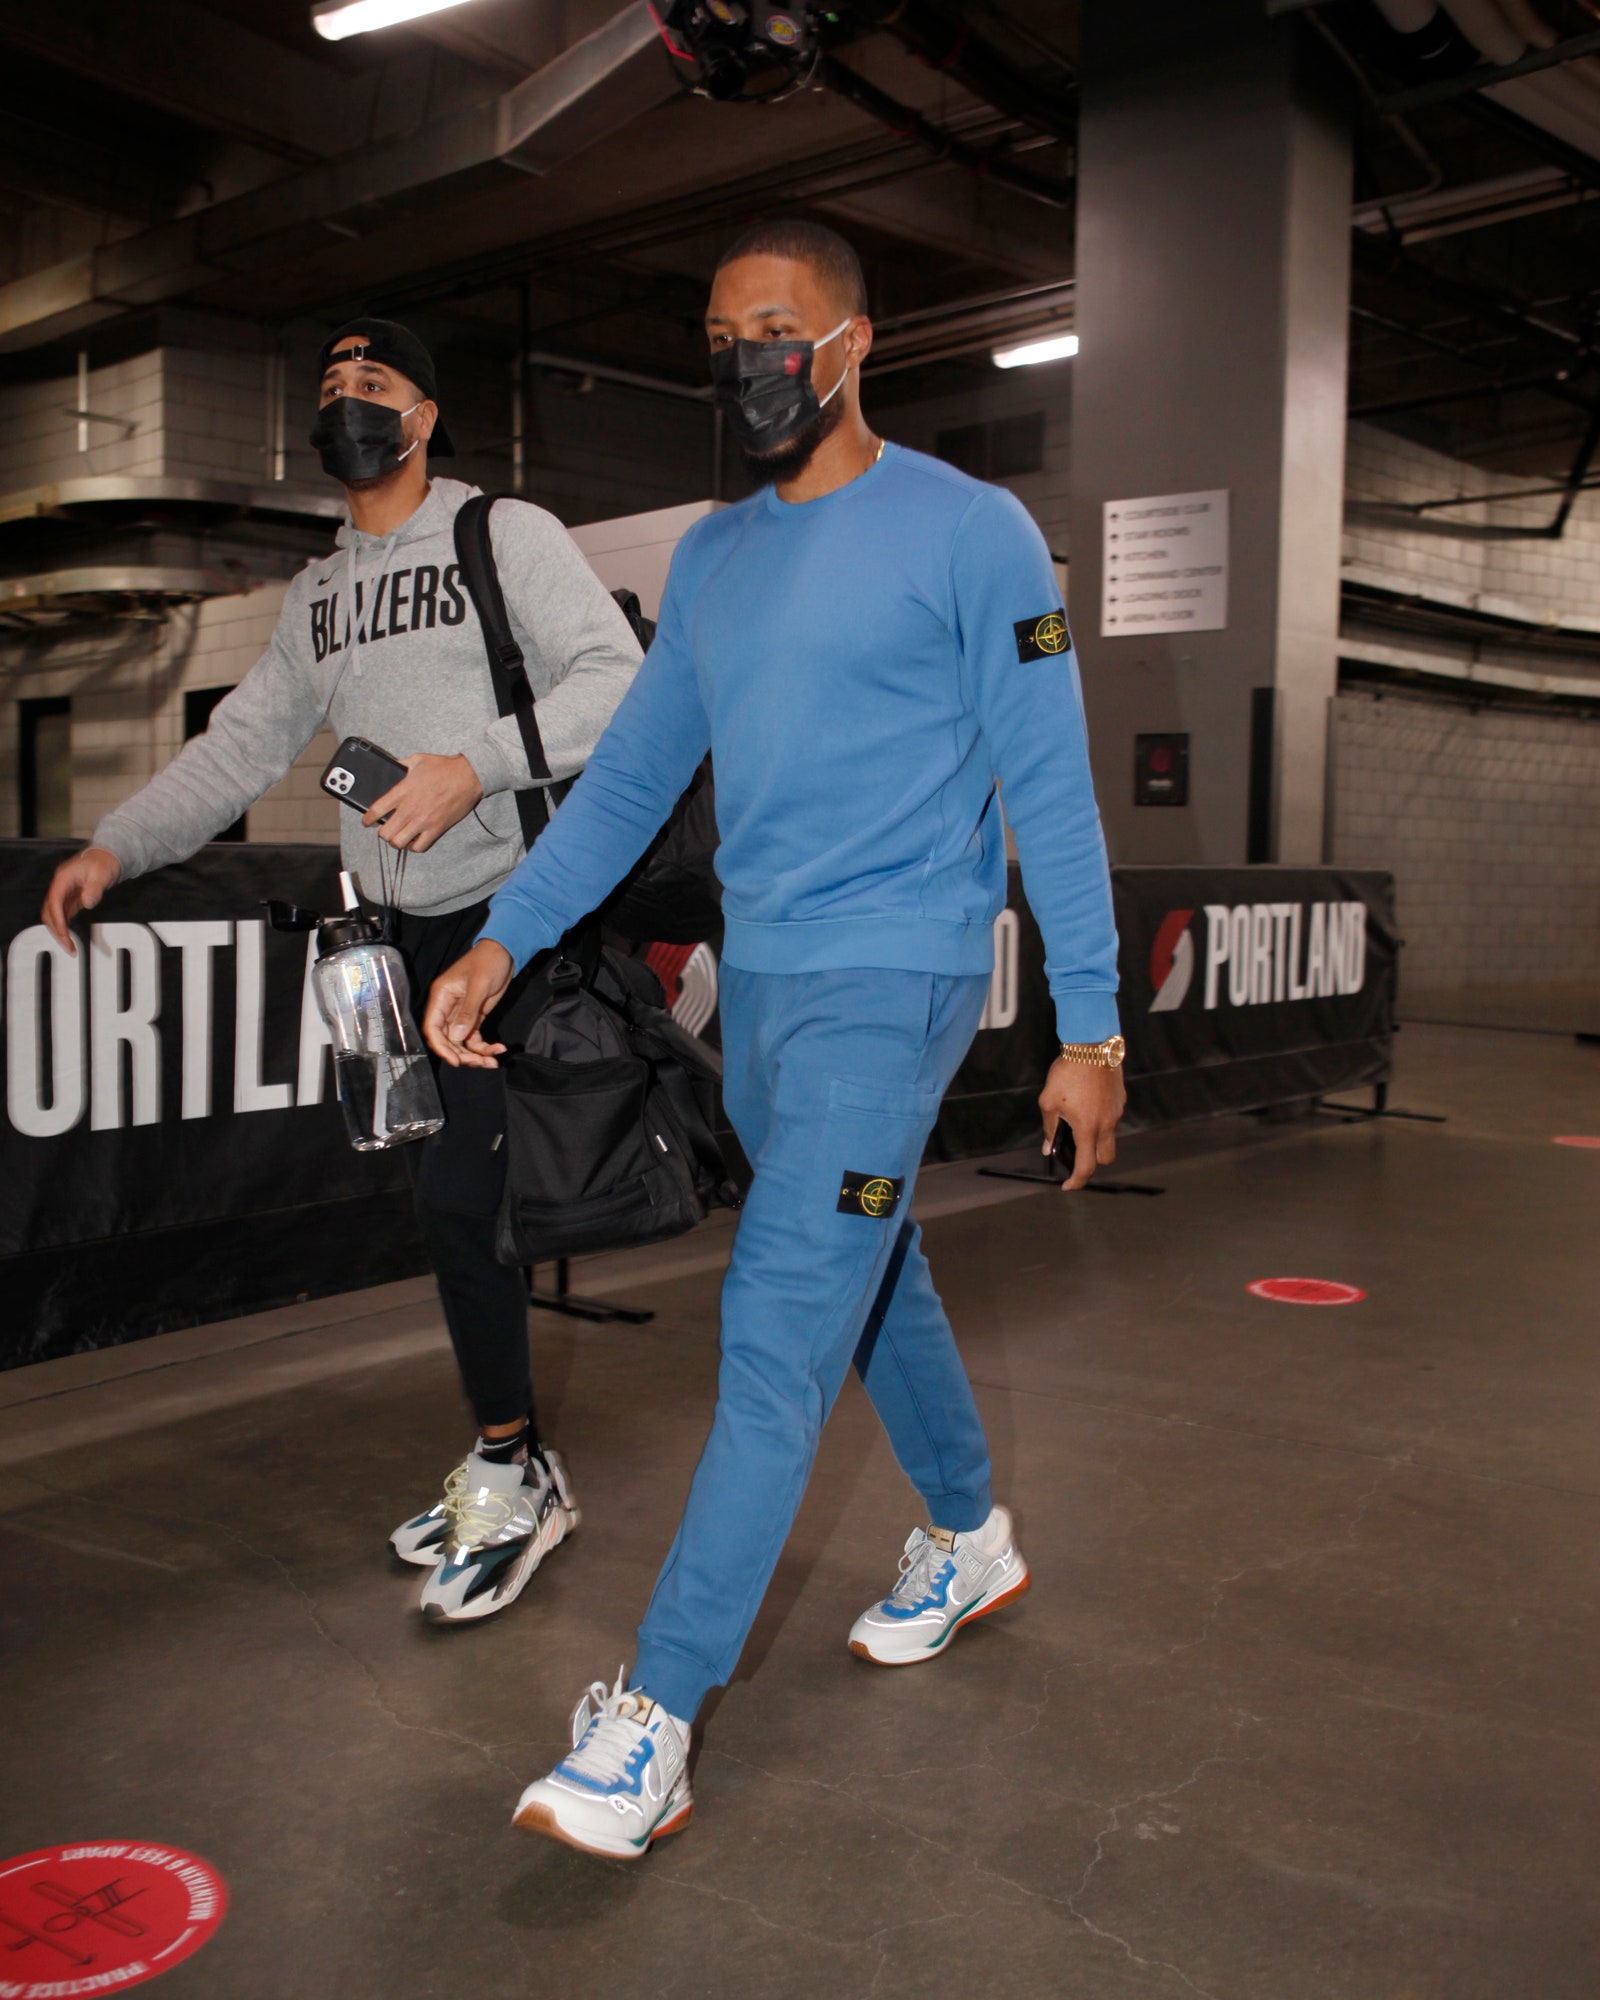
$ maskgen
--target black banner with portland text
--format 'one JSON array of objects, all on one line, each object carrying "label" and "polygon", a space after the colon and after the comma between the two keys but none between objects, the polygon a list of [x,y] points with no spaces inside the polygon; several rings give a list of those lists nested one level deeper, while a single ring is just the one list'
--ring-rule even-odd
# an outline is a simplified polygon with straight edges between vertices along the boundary
[{"label": "black banner with portland text", "polygon": [[[326,910],[337,900],[337,850],[327,846],[211,845],[188,862],[118,888],[75,923],[76,957],[56,947],[37,915],[51,872],[73,843],[0,841],[0,1032],[6,1077],[0,1144],[0,1368],[421,1272],[426,1266],[411,1210],[405,1152],[355,1154],[335,1102],[328,1038],[307,981],[309,938],[270,930],[263,905],[268,896]],[[1308,1098],[1388,1078],[1398,946],[1387,874],[1256,867],[1113,869],[1131,1124],[1152,1125]],[[1039,1131],[1036,1099],[1057,1045],[1042,942],[1013,866],[984,1021],[942,1107],[929,1157],[955,1159],[1023,1145]],[[715,1037],[715,954],[692,995],[695,1029]]]},{"label": "black banner with portland text", "polygon": [[5,1116],[0,1121],[0,1260],[7,1307],[0,1323],[0,1366],[119,1341],[148,1332],[422,1271],[403,1153],[354,1153],[336,1102],[329,1039],[308,984],[309,937],[272,931],[262,904],[270,896],[324,910],[338,906],[337,850],[328,846],[209,845],[190,861],[118,887],[72,925],[79,949],[69,957],[38,920],[51,872],[76,843],[0,842],[0,994],[5,1060]]},{"label": "black banner with portland text", "polygon": [[[1117,867],[1111,871],[1119,941],[1119,1017],[1125,1040],[1129,1127],[1151,1126],[1293,1102],[1388,1080],[1399,945],[1394,926],[1392,876],[1374,871],[1253,867]],[[948,1091],[930,1149],[936,1158],[954,1158],[1026,1144],[1040,1129],[1036,1100],[1058,1043],[1041,938],[1027,905],[1019,868],[1009,871],[1008,906],[996,926],[996,962],[988,1006],[971,1051]]]},{"label": "black banner with portland text", "polygon": [[1256,865],[1232,869],[1133,867],[1112,870],[1131,1116],[1139,1123],[1160,1124],[1297,1101],[1389,1079],[1399,960],[1392,877],[1384,872]]}]

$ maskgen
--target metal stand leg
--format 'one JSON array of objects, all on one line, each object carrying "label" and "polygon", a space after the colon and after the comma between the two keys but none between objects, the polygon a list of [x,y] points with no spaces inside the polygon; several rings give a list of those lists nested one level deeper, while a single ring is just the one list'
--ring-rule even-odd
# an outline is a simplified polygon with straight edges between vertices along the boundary
[{"label": "metal stand leg", "polygon": [[591,1322],[602,1323],[619,1322],[637,1325],[648,1323],[656,1317],[652,1310],[630,1308],[572,1293],[570,1283],[570,1259],[556,1259],[556,1284],[553,1292],[540,1290],[535,1283],[536,1266],[529,1266],[529,1301],[532,1306]]},{"label": "metal stand leg", "polygon": [[1445,1123],[1449,1120],[1440,1114],[1429,1114],[1393,1107],[1388,1104],[1388,1081],[1384,1080],[1373,1084],[1374,1103],[1370,1109],[1325,1099],[1319,1100],[1319,1108],[1344,1115],[1347,1119],[1362,1120],[1393,1118],[1414,1122]]}]

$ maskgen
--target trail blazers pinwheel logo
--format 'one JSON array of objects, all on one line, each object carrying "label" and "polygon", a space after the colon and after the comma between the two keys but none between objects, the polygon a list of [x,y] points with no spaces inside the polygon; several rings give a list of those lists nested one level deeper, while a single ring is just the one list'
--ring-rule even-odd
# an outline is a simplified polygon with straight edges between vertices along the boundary
[{"label": "trail blazers pinwheel logo", "polygon": [[1193,939],[1189,926],[1194,912],[1190,909],[1171,910],[1165,917],[1153,943],[1150,959],[1151,983],[1154,993],[1149,1012],[1174,1011],[1181,1005],[1187,993],[1193,976],[1195,956]]}]

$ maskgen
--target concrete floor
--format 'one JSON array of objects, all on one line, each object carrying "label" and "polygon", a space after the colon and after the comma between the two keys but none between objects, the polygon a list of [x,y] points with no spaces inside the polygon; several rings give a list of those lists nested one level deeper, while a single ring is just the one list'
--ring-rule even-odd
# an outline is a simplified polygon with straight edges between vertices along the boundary
[{"label": "concrete floor", "polygon": [[[509,1830],[517,1789],[551,1762],[582,1686],[617,1669],[673,1526],[711,1408],[719,1238],[703,1232],[648,1272],[596,1271],[660,1311],[643,1330],[535,1320],[540,1393],[574,1468],[587,1524],[502,1620],[440,1633],[412,1613],[418,1575],[385,1560],[387,1528],[428,1497],[462,1430],[436,1317],[421,1286],[232,1324],[212,1351],[196,1332],[0,1378],[5,1763],[0,1856],[64,1840],[139,1838],[194,1849],[228,1877],[232,1910],[210,1945],[159,1983],[172,2000],[413,2000],[551,1993],[843,2000],[1072,1995],[1093,2000],[1592,2000],[1597,1773],[1596,1153],[1552,1146],[1556,1132],[1600,1132],[1600,1051],[1546,1036],[1432,1028],[1405,1032],[1394,1103],[1449,1114],[1449,1124],[1230,1124],[1130,1143],[1119,1172],[1165,1186],[1163,1199],[1069,1199],[946,1169],[924,1179],[929,1242],[1035,1573],[1033,1593],[923,1669],[891,1676],[847,1655],[847,1623],[889,1580],[915,1508],[853,1384],[826,1435],[817,1476],[746,1658],[705,1729],[692,1828],[640,1865],[603,1864]],[[1364,1304],[1323,1311],[1258,1302],[1244,1286],[1263,1275],[1332,1276],[1367,1288]]]}]

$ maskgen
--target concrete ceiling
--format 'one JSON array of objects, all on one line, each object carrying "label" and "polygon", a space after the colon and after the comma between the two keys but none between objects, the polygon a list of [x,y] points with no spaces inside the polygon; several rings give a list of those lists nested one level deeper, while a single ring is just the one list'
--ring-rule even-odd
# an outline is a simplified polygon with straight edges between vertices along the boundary
[{"label": "concrete ceiling", "polygon": [[[717,104],[691,94],[634,0],[481,0],[403,29],[329,45],[312,32],[305,0],[0,0],[0,371],[59,369],[79,342],[104,343],[154,308],[207,312],[280,337],[365,306],[414,311],[505,353],[524,317],[538,345],[621,367],[699,381],[698,297],[717,251],[744,222],[777,206],[836,220],[860,244],[880,317],[1072,277],[1073,211],[941,160],[929,138],[1029,170],[1070,193],[1076,125],[1078,0],[838,0],[834,53],[868,93],[921,118],[875,116],[835,90],[809,90],[772,107]],[[1556,475],[1569,466],[1600,399],[1600,163],[1477,92],[1392,115],[1385,96],[1415,83],[1373,0],[1327,0],[1299,11],[1308,57],[1335,64],[1349,84],[1357,159],[1351,408],[1483,465]],[[1560,35],[1582,24],[1580,0],[1531,0]],[[939,387],[975,378],[948,357],[936,363]]]},{"label": "concrete ceiling", "polygon": [[[330,46],[309,33],[304,0],[62,0],[48,8],[0,0],[0,40],[27,74],[17,90],[53,107],[56,124],[89,101],[132,174],[73,159],[43,119],[28,126],[0,95],[0,352],[28,356],[48,345],[98,338],[132,314],[177,304],[277,326],[372,305],[447,301],[457,318],[507,322],[516,289],[578,303],[593,357],[651,362],[617,347],[649,330],[627,328],[627,302],[673,277],[702,279],[728,234],[779,203],[837,217],[862,237],[884,310],[1071,273],[1071,205],[1050,206],[941,162],[929,146],[829,90],[811,89],[774,106],[720,105],[690,94],[640,5],[608,0],[482,0],[409,27]],[[838,50],[868,88],[978,149],[1024,145],[1028,171],[1069,188],[1073,121],[1069,60],[1047,40],[1059,11],[1047,0],[1009,0],[972,42],[985,95],[971,87],[971,52],[939,69],[921,57],[953,47],[950,5],[911,0],[903,35],[872,31],[873,8],[845,9]],[[996,74],[1029,114],[993,101]],[[621,324],[608,325],[607,300],[622,296]]]}]

